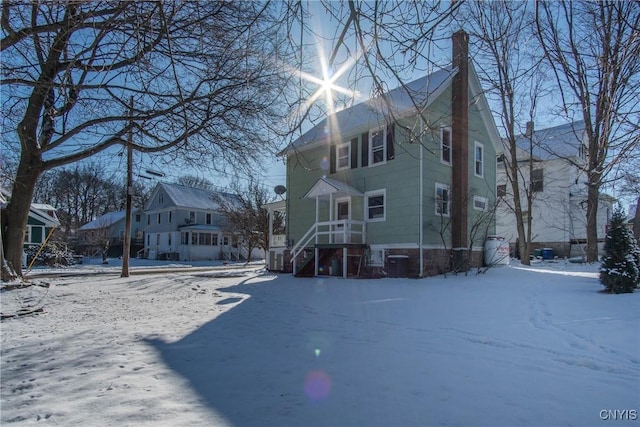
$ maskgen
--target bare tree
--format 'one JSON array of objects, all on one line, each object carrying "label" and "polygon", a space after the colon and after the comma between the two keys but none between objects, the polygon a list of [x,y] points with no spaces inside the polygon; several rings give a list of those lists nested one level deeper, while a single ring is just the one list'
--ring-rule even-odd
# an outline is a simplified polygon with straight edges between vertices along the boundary
[{"label": "bare tree", "polygon": [[280,17],[273,15],[275,4],[268,2],[195,2],[190,1],[160,2],[47,2],[5,1],[2,5],[0,50],[2,54],[2,151],[19,153],[13,196],[7,210],[8,227],[2,231],[6,257],[19,272],[23,233],[36,182],[44,171],[81,160],[126,144],[128,132],[133,132],[132,149],[143,152],[163,152],[179,160],[209,165],[211,169],[249,167],[272,146],[275,136],[286,134],[287,130],[283,124],[288,103],[282,101],[287,86],[279,69],[288,54],[282,48],[289,39],[278,36]]},{"label": "bare tree", "polygon": [[[234,186],[234,198],[224,194],[217,195],[216,200],[219,206],[219,210],[228,222],[229,230],[242,240],[247,248],[249,261],[253,249],[260,248],[267,252],[269,245],[269,220],[268,211],[262,206],[273,201],[272,193],[264,185],[251,181],[244,188],[238,185]],[[284,230],[283,218],[276,215],[273,225],[274,233],[278,233]]]},{"label": "bare tree", "polygon": [[538,39],[547,61],[553,69],[562,104],[562,113],[571,121],[577,118],[585,123],[588,152],[587,163],[584,167],[587,189],[587,262],[595,262],[598,258],[597,214],[600,189],[606,182],[606,177],[620,160],[640,142],[640,134],[638,124],[640,116],[638,97],[640,85],[640,9],[637,2],[603,0],[596,2],[586,1],[536,2],[536,19]]},{"label": "bare tree", "polygon": [[[474,31],[471,35],[475,41],[476,61],[479,65],[479,77],[487,88],[487,95],[495,107],[493,113],[499,120],[505,135],[503,142],[505,152],[501,159],[510,189],[501,201],[514,215],[516,222],[518,249],[523,264],[529,265],[534,192],[531,183],[534,168],[533,147],[533,125],[537,101],[542,94],[541,83],[540,57],[535,57],[532,44],[526,41],[531,38],[532,19],[528,4],[519,2],[498,1],[486,3],[471,2],[465,9],[468,13]],[[528,151],[528,156],[523,158],[523,154]]]},{"label": "bare tree", "polygon": [[211,190],[214,188],[214,184],[208,179],[192,175],[185,175],[178,177],[175,181],[175,183],[189,187],[196,188]]}]

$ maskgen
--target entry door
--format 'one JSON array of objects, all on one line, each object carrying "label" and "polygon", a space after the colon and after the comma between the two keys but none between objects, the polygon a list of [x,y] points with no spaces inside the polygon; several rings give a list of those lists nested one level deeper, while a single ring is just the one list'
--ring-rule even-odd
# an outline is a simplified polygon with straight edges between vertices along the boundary
[{"label": "entry door", "polygon": [[[347,220],[351,219],[350,208],[351,202],[350,198],[345,198],[341,199],[336,199],[335,206],[335,216],[336,220]],[[336,233],[334,242],[339,243],[348,243],[350,239],[350,232],[348,224],[346,231],[344,224],[338,224],[335,228]],[[346,240],[345,237],[345,231],[346,233]]]}]

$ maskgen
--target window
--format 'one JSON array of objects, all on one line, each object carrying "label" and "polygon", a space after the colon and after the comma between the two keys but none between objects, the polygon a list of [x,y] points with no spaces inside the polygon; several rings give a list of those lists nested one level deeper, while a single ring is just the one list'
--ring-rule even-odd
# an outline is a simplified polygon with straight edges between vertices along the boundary
[{"label": "window", "polygon": [[164,203],[164,197],[163,193],[160,193],[159,196],[159,203],[162,204]]},{"label": "window", "polygon": [[191,244],[194,245],[198,245],[198,233],[194,232],[192,232],[191,235]]},{"label": "window", "polygon": [[365,214],[368,221],[385,221],[385,200],[386,190],[377,190],[379,191],[370,192],[366,193],[366,198]]},{"label": "window", "polygon": [[141,220],[141,216],[140,214],[136,214],[135,217],[135,222],[138,222],[138,224]]},{"label": "window", "polygon": [[451,129],[447,127],[443,127],[440,132],[441,142],[441,162],[450,165],[451,163]]},{"label": "window", "polygon": [[186,245],[190,244],[189,243],[189,233],[187,232],[182,232],[181,235],[181,244]]},{"label": "window", "polygon": [[191,223],[195,223],[195,220],[196,216],[194,211],[190,211],[189,214],[189,222]]},{"label": "window", "polygon": [[198,240],[198,244],[201,245],[207,245],[207,246],[211,244],[211,234],[209,233],[198,233],[199,238]]},{"label": "window", "polygon": [[147,225],[150,225],[150,215],[148,215],[147,218]]},{"label": "window", "polygon": [[212,234],[212,238],[211,243],[212,246],[217,246],[218,244],[218,234]]},{"label": "window", "polygon": [[30,243],[31,226],[27,226],[25,230],[24,237],[24,242],[26,243]]},{"label": "window", "polygon": [[229,237],[230,236],[223,236],[223,244],[224,246],[228,246],[230,244]]},{"label": "window", "polygon": [[375,131],[371,132],[369,136],[370,143],[369,160],[369,165],[381,164],[385,162],[386,158],[386,140],[385,129]]},{"label": "window", "polygon": [[336,170],[348,169],[351,165],[351,143],[349,142],[347,143],[339,144],[336,148]]},{"label": "window", "polygon": [[172,237],[171,233],[168,233],[168,245],[171,246],[172,242]]},{"label": "window", "polygon": [[587,159],[587,153],[588,155],[587,147],[583,144],[581,144],[579,148],[579,156],[581,159],[586,161]]},{"label": "window", "polygon": [[212,221],[212,215],[211,213],[207,213],[206,216],[206,224],[209,224],[210,225]]},{"label": "window", "polygon": [[506,184],[502,184],[497,186],[497,197],[505,197],[507,193],[506,186],[507,188]]},{"label": "window", "polygon": [[543,169],[534,169],[532,170],[531,179],[531,191],[534,192],[542,192],[543,190]]},{"label": "window", "polygon": [[156,245],[159,246],[160,244],[160,233],[156,234]]},{"label": "window", "polygon": [[444,184],[436,183],[435,190],[436,194],[435,215],[449,216],[450,210],[449,206],[450,202],[450,193],[449,186]]},{"label": "window", "polygon": [[172,223],[172,211],[169,211],[168,214],[168,222],[171,223]]},{"label": "window", "polygon": [[158,213],[157,216],[157,223],[160,224],[161,222],[161,213]]},{"label": "window", "polygon": [[486,211],[487,209],[488,203],[488,199],[484,197],[477,196],[473,196],[473,208],[476,210],[482,211]]},{"label": "window", "polygon": [[475,169],[474,171],[476,176],[481,177],[483,177],[483,159],[484,151],[483,146],[480,142],[475,142]]},{"label": "window", "polygon": [[147,234],[147,246],[150,246],[150,236],[151,235]]}]

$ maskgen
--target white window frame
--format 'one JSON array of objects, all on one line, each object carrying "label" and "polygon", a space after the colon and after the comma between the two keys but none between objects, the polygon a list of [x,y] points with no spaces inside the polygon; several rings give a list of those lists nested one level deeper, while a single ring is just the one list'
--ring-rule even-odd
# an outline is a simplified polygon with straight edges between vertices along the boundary
[{"label": "white window frame", "polygon": [[[451,166],[452,162],[452,131],[451,127],[447,126],[443,126],[440,130],[440,150],[441,154],[440,159],[441,163],[447,165]],[[448,148],[449,154],[449,159],[447,160],[444,159],[445,146],[444,143],[444,131],[448,132],[449,136]]]},{"label": "white window frame", "polygon": [[26,243],[31,243],[32,230],[30,229],[33,228],[29,225],[27,225],[27,227],[25,229],[24,238],[23,242]]},{"label": "white window frame", "polygon": [[[365,206],[364,217],[366,222],[381,222],[386,221],[386,208],[387,202],[386,193],[386,189],[381,189],[377,190],[370,191],[365,193]],[[369,208],[370,210],[369,202],[369,198],[378,196],[382,196],[383,200],[382,209],[383,213],[381,218],[370,218],[369,213],[370,215]],[[378,206],[374,206],[375,208],[380,207]]]},{"label": "white window frame", "polygon": [[[449,185],[440,183],[435,183],[435,198],[434,196],[435,203],[435,207],[434,212],[436,216],[450,217],[451,208],[451,191]],[[447,207],[446,212],[438,212],[441,205],[442,201],[438,194],[438,190],[446,190],[447,194],[446,207]]]},{"label": "white window frame", "polygon": [[[378,129],[372,130],[369,133],[369,154],[369,167],[373,167],[385,164],[387,156],[387,146],[386,142],[387,138],[387,133],[386,126]],[[382,160],[378,162],[374,162],[374,154],[373,137],[379,133],[383,134],[382,135]],[[375,151],[378,152],[379,148]]]},{"label": "white window frame", "polygon": [[[484,212],[488,210],[488,198],[479,196],[473,196],[473,209],[477,211],[481,211]],[[478,206],[477,203],[479,203],[483,205],[482,207]]]},{"label": "white window frame", "polygon": [[[350,142],[351,141],[339,144],[336,145],[336,155],[335,160],[336,162],[335,167],[336,171],[341,170],[350,169],[351,165],[351,144]],[[346,156],[340,156],[340,150],[346,148],[347,152]],[[346,166],[340,166],[340,161],[346,158]]]},{"label": "white window frame", "polygon": [[[484,145],[476,140],[474,143],[474,173],[476,177],[484,178]],[[480,148],[480,159],[478,159],[478,148]],[[480,167],[480,173],[478,173],[478,164]]]}]

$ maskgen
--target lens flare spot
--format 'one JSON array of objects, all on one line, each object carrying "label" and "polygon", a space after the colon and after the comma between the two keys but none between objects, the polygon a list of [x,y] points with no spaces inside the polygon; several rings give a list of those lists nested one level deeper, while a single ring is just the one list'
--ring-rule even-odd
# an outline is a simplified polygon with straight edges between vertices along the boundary
[{"label": "lens flare spot", "polygon": [[329,161],[327,157],[326,156],[322,158],[320,162],[320,168],[325,171],[329,169]]},{"label": "lens flare spot", "polygon": [[332,384],[331,379],[324,371],[312,371],[307,375],[304,386],[305,395],[311,400],[316,401],[324,400],[329,396]]},{"label": "lens flare spot", "polygon": [[318,357],[319,357],[321,353],[321,350],[317,348],[316,348],[314,352],[317,358]]}]

